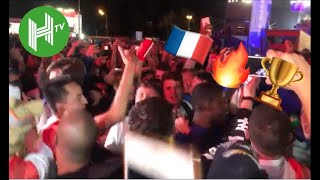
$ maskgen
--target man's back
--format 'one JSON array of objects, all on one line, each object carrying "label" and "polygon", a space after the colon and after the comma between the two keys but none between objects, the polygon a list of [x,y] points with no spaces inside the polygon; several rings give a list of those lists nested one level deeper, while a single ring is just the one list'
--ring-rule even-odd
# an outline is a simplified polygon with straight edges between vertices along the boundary
[{"label": "man's back", "polygon": [[106,150],[104,152],[100,150],[94,150],[93,152],[97,153],[97,151],[99,155],[102,155],[99,161],[93,157],[92,157],[90,162],[80,169],[76,171],[65,174],[60,175],[56,178],[58,179],[70,179],[72,178],[81,179],[122,179],[124,178],[123,167],[123,157],[113,154],[110,152]]}]

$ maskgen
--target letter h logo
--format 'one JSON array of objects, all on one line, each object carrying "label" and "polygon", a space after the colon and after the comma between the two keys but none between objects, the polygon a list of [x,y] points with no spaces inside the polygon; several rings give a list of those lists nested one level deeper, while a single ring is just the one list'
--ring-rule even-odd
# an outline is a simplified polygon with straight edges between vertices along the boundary
[{"label": "letter h logo", "polygon": [[45,24],[43,27],[37,28],[37,24],[29,18],[28,21],[28,35],[29,33],[28,40],[28,44],[33,50],[37,51],[37,39],[43,36],[45,36],[45,41],[47,41],[52,47],[53,45],[53,18],[46,13],[45,14]]}]

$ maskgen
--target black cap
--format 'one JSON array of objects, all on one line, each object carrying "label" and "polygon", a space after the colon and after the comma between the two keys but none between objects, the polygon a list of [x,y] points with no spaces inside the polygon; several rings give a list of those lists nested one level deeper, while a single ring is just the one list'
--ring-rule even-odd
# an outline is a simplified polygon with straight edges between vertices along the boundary
[{"label": "black cap", "polygon": [[206,178],[213,179],[226,179],[224,178],[231,179],[261,179],[259,178],[267,179],[268,177],[267,173],[263,170],[259,168],[258,162],[255,158],[251,152],[237,145],[233,145],[233,147],[227,149],[222,151],[217,150],[217,152],[213,159]]}]

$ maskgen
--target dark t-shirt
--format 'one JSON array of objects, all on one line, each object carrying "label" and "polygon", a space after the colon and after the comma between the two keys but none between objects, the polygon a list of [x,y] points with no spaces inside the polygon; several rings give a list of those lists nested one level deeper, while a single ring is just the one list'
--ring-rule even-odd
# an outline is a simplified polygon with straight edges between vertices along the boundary
[{"label": "dark t-shirt", "polygon": [[217,149],[214,157],[211,163],[207,176],[208,179],[222,179],[226,178],[231,179],[235,178],[238,179],[268,179],[268,174],[264,170],[259,168],[259,164],[248,142],[241,141],[237,141],[235,142],[228,142],[223,144]]},{"label": "dark t-shirt", "polygon": [[32,70],[28,69],[27,68],[21,77],[21,80],[22,84],[23,92],[27,92],[34,89],[38,87],[38,85],[34,75],[34,72]]},{"label": "dark t-shirt", "polygon": [[97,144],[95,144],[91,153],[91,161],[86,165],[80,169],[78,171],[58,176],[57,179],[71,179],[69,178],[78,179],[109,179],[107,178],[114,179],[122,179],[124,178],[123,163],[123,157],[118,155],[116,155]]},{"label": "dark t-shirt", "polygon": [[188,135],[178,133],[177,135],[176,133],[175,139],[177,143],[182,145],[191,144],[202,154],[210,148],[219,144],[222,142],[224,142],[223,137],[225,136],[226,132],[225,133],[225,128],[221,127],[214,126],[210,128],[204,128],[197,125],[193,123],[191,123],[190,132]]},{"label": "dark t-shirt", "polygon": [[95,116],[103,113],[107,111],[111,105],[112,101],[110,101],[106,98],[102,97],[97,105],[93,106],[93,105],[88,106],[88,111],[92,114],[90,115]]},{"label": "dark t-shirt", "polygon": [[257,179],[259,178],[263,178],[267,179],[268,177],[266,172],[260,169],[257,159],[248,142],[245,138],[245,132],[248,128],[248,124],[251,111],[247,109],[239,109],[236,118],[232,118],[231,124],[233,124],[232,128],[228,135],[228,141],[217,146],[209,148],[206,153],[203,153],[201,159],[203,170],[204,177],[211,179],[234,179],[242,179],[253,178]]}]

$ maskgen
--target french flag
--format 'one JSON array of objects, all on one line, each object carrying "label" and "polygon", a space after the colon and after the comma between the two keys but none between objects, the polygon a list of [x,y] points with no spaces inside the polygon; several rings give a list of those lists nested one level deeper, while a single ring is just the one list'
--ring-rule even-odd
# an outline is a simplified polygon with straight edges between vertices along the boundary
[{"label": "french flag", "polygon": [[207,56],[208,53],[212,45],[213,41],[212,39],[204,35],[198,33],[187,31],[181,29],[176,26],[174,26],[168,39],[165,46],[165,50],[169,53],[179,57],[190,59],[194,60],[203,65]]}]

